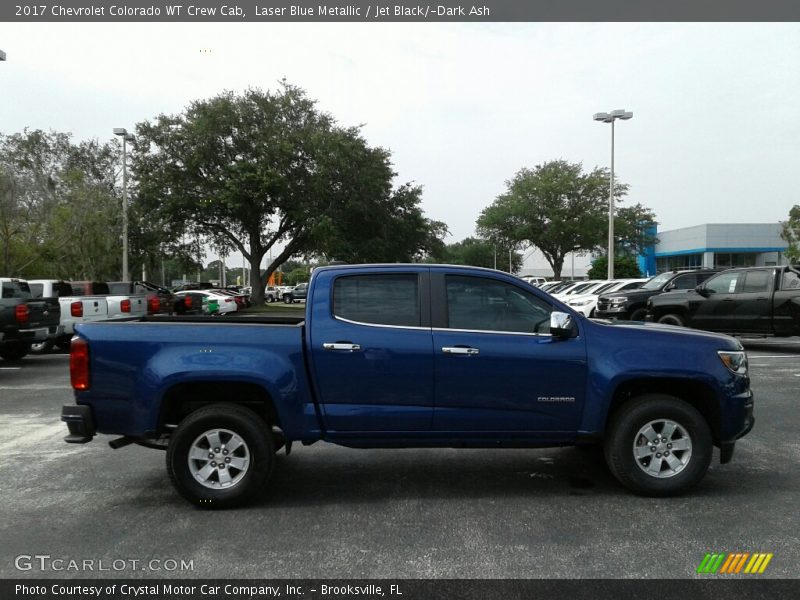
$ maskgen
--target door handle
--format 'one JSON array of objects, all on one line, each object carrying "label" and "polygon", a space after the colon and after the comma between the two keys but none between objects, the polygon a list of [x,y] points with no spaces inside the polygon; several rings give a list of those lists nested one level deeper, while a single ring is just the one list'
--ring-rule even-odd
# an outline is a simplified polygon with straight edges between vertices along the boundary
[{"label": "door handle", "polygon": [[335,343],[323,343],[322,345],[323,349],[330,351],[340,351],[355,352],[361,350],[361,345],[348,342],[337,342]]},{"label": "door handle", "polygon": [[479,349],[471,347],[442,347],[442,352],[446,354],[452,354],[474,356],[479,354]]}]

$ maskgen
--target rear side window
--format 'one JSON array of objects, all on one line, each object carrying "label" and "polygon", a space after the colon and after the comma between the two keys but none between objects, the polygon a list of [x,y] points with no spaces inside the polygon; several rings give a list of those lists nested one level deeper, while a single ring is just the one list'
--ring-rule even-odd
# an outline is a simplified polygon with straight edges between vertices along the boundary
[{"label": "rear side window", "polygon": [[377,274],[369,275],[342,276],[335,280],[333,294],[333,312],[336,317],[363,323],[399,326],[421,326],[421,317],[418,276],[414,274]]},{"label": "rear side window", "polygon": [[673,289],[678,290],[685,290],[694,289],[697,285],[697,278],[695,274],[689,274],[687,275],[678,276],[673,283]]},{"label": "rear side window", "polygon": [[745,277],[742,293],[748,293],[767,292],[770,288],[770,279],[774,276],[772,271],[759,270],[761,271],[748,271]]},{"label": "rear side window", "polygon": [[29,283],[29,287],[33,298],[42,298],[43,296],[44,285],[39,283]]}]

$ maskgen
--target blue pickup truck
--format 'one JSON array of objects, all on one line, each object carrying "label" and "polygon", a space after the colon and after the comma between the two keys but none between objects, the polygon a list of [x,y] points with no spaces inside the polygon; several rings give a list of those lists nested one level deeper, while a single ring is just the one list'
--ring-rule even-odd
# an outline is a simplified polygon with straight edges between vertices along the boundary
[{"label": "blue pickup truck", "polygon": [[442,447],[537,447],[581,445],[602,447],[613,475],[632,492],[652,496],[677,495],[703,479],[717,445],[723,464],[731,459],[735,442],[753,427],[754,417],[746,355],[737,339],[666,325],[588,320],[547,294],[511,275],[487,269],[415,264],[331,266],[313,271],[304,317],[150,317],[80,325],[71,346],[70,369],[76,404],[63,406],[62,417],[70,430],[66,442],[86,443],[97,433],[121,435],[110,443],[114,449],[132,443],[167,449],[167,473],[178,492],[191,502],[207,508],[229,507],[249,501],[268,481],[278,449],[324,441],[355,448]]}]

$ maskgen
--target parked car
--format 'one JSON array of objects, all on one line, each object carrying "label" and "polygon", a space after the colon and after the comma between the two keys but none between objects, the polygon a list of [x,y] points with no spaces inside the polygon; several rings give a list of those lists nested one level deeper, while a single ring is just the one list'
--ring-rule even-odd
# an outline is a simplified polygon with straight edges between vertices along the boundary
[{"label": "parked car", "polygon": [[198,290],[209,290],[218,287],[210,282],[188,282],[178,286],[173,289],[173,292],[183,291]]},{"label": "parked car", "polygon": [[275,286],[267,286],[265,289],[265,303],[272,303],[277,302],[281,300],[283,295],[283,291],[279,287]]},{"label": "parked car", "polygon": [[6,360],[19,360],[29,353],[32,343],[43,342],[57,339],[62,333],[60,322],[60,306],[57,298],[32,298],[28,283],[24,280],[16,278],[0,278],[0,357]]},{"label": "parked car", "polygon": [[60,324],[62,331],[60,335],[54,338],[34,342],[31,347],[31,351],[35,353],[43,353],[48,351],[55,345],[63,349],[68,349],[71,337],[75,334],[75,325],[88,322],[102,321],[108,319],[108,308],[106,296],[75,296],[71,284],[61,280],[47,279],[29,280],[28,285],[33,298],[57,298],[60,306]]},{"label": "parked car", "polygon": [[733,334],[744,334],[786,336],[800,335],[800,266],[760,267],[730,269],[715,275],[687,293],[668,293],[650,298],[647,319],[661,323]]},{"label": "parked car", "polygon": [[110,447],[166,441],[169,478],[179,493],[200,508],[225,508],[251,500],[268,480],[279,448],[324,441],[351,447],[531,447],[602,444],[611,472],[625,487],[642,495],[665,496],[683,493],[704,478],[716,444],[722,464],[731,461],[736,441],[753,428],[753,401],[745,354],[739,341],[723,335],[646,323],[625,323],[583,319],[564,304],[506,273],[466,267],[397,264],[335,266],[316,268],[310,281],[305,316],[237,317],[204,321],[202,317],[144,317],[137,321],[81,324],[69,358],[76,403],[63,406],[62,417],[69,429],[68,443],[87,443],[98,433],[121,435]]},{"label": "parked car", "polygon": [[645,278],[642,279],[625,279],[608,281],[592,290],[587,293],[582,293],[569,296],[566,302],[571,308],[587,317],[594,317],[600,294],[605,294],[630,290],[637,289],[649,280]]},{"label": "parked car", "polygon": [[182,297],[187,294],[198,295],[203,299],[203,314],[227,314],[237,312],[238,306],[233,295],[211,290],[192,290],[190,291],[176,292],[176,296]]},{"label": "parked car", "polygon": [[166,288],[147,282],[133,281],[135,282],[108,282],[109,292],[116,295],[145,295],[145,301],[147,314],[172,314],[176,308],[175,304],[176,302],[174,295]]},{"label": "parked car", "polygon": [[550,294],[563,301],[568,297],[590,292],[590,291],[599,287],[607,282],[604,280],[590,280],[586,281],[582,281],[576,282],[558,291]]},{"label": "parked car", "polygon": [[643,321],[647,313],[647,303],[650,298],[661,293],[671,291],[681,291],[686,292],[693,289],[698,285],[719,271],[715,269],[697,269],[695,270],[676,270],[663,273],[652,278],[638,289],[610,294],[603,294],[599,297],[596,312],[597,318],[639,321]]},{"label": "parked car", "polygon": [[289,304],[296,302],[305,301],[307,297],[308,287],[308,283],[300,283],[289,291],[283,294],[283,299],[284,303]]},{"label": "parked car", "polygon": [[143,293],[134,293],[121,290],[122,293],[113,293],[107,282],[93,282],[81,281],[77,282],[69,281],[75,296],[100,295],[105,297],[107,303],[109,319],[140,316],[147,313],[147,296]]},{"label": "parked car", "polygon": [[522,276],[519,278],[530,284],[538,287],[547,282],[547,278],[538,276],[533,276],[527,275],[529,276]]}]

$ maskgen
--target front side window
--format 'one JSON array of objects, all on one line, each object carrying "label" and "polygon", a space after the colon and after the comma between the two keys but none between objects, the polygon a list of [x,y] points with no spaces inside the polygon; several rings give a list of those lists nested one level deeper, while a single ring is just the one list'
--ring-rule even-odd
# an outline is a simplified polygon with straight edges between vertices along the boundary
[{"label": "front side window", "polygon": [[737,283],[742,273],[740,272],[727,272],[708,280],[705,287],[710,292],[720,294],[731,294],[736,292]]},{"label": "front side window", "polygon": [[367,275],[341,276],[335,280],[333,292],[333,308],[334,316],[353,321],[364,323],[396,326],[417,327],[421,326],[421,316],[419,292],[419,279],[417,274],[375,274]]},{"label": "front side window", "polygon": [[478,331],[495,331],[525,333],[549,333],[550,316],[552,306],[534,295],[512,284],[487,278],[464,276],[447,276],[446,281],[449,328]]}]

